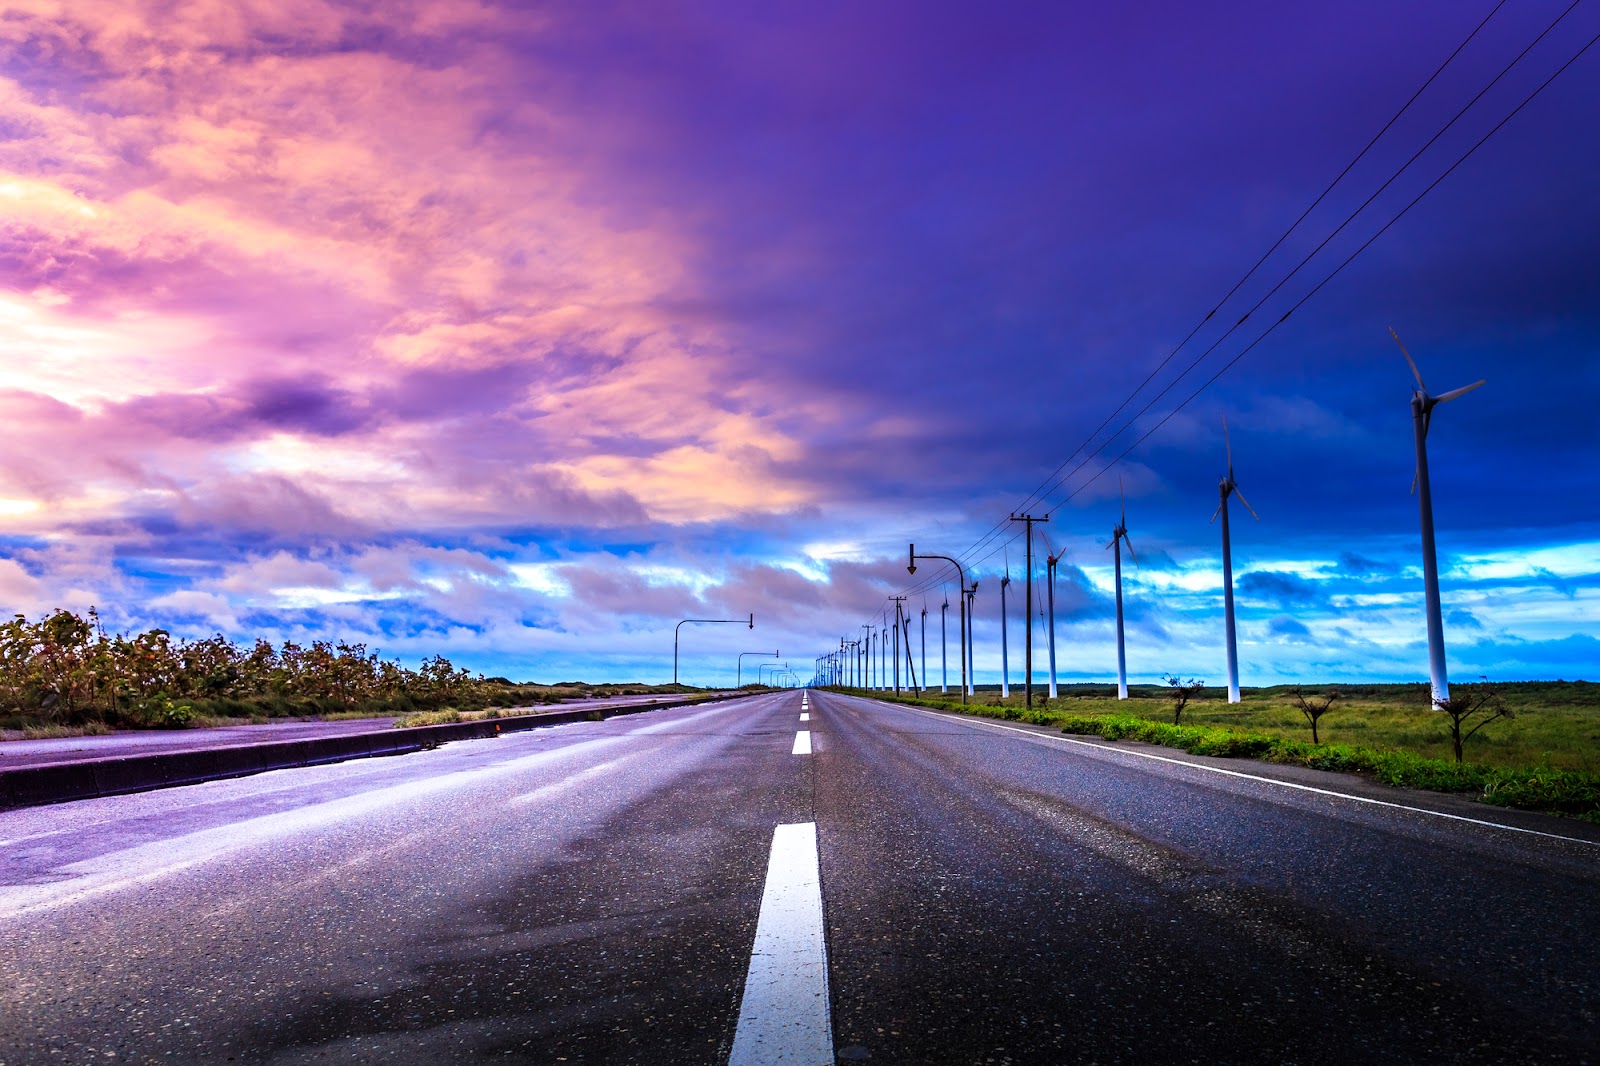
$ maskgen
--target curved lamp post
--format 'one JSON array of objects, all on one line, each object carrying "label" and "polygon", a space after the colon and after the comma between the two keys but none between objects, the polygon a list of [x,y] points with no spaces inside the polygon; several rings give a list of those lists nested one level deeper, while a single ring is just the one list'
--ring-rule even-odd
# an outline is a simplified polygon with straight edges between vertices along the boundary
[{"label": "curved lamp post", "polygon": [[678,685],[679,633],[682,625],[691,623],[704,624],[734,624],[747,621],[748,627],[753,630],[753,612],[747,620],[733,619],[712,619],[690,618],[682,620],[675,626],[674,645],[674,669],[673,684]]},{"label": "curved lamp post", "polygon": [[[776,650],[770,654],[763,651],[749,651],[739,653],[736,669],[736,688],[742,687],[742,659],[748,655],[758,655],[775,659],[780,657],[780,652]],[[758,684],[759,682],[759,669],[758,671]]]},{"label": "curved lamp post", "polygon": [[[916,554],[914,543],[909,543],[908,548],[908,572],[914,575],[916,571],[916,560],[921,559],[936,559],[948,562],[958,571],[958,586],[964,594],[971,595],[967,589],[964,572],[960,564],[952,557],[928,553]],[[962,681],[961,688],[963,705],[967,703],[968,683],[968,660],[965,650],[967,646],[967,611],[962,611],[960,627],[960,647],[963,653],[957,656],[961,661]]]}]

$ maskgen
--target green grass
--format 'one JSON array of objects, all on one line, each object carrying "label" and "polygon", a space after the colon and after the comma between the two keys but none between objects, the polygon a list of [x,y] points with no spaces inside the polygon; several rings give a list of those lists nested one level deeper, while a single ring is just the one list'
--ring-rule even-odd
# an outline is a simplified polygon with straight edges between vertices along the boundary
[{"label": "green grass", "polygon": [[415,713],[397,717],[393,724],[393,728],[405,728],[443,724],[457,723],[463,721],[464,717],[461,711],[452,708],[448,708],[440,710]]},{"label": "green grass", "polygon": [[1025,711],[1020,695],[1005,701],[981,689],[968,707],[947,698],[902,701],[1008,720],[1024,720],[1073,733],[1142,741],[1211,756],[1241,757],[1363,775],[1396,786],[1469,794],[1484,802],[1600,820],[1600,684],[1531,681],[1500,686],[1518,717],[1493,723],[1466,744],[1467,762],[1455,764],[1442,716],[1417,697],[1415,686],[1338,686],[1346,697],[1321,719],[1322,744],[1311,744],[1309,726],[1291,702],[1292,686],[1246,691],[1241,704],[1228,705],[1222,690],[1208,690],[1184,710],[1182,726],[1172,724],[1172,701],[1157,698],[1157,686],[1130,687],[1130,700],[1118,701],[1109,686],[1063,686],[1061,698]]},{"label": "green grass", "polygon": [[[1600,774],[1600,683],[1556,682],[1512,682],[1496,685],[1517,717],[1494,722],[1466,743],[1466,759],[1486,765],[1511,768],[1540,766]],[[1322,742],[1403,751],[1427,758],[1453,760],[1444,715],[1428,710],[1426,697],[1416,685],[1372,685],[1306,685],[1303,690],[1311,696],[1336,688],[1343,696],[1320,720],[1319,730]],[[1228,705],[1224,688],[1207,688],[1184,710],[1181,724],[1220,727],[1310,741],[1310,728],[1292,701],[1294,685],[1242,690],[1242,703]],[[1118,701],[1111,685],[1066,685],[1046,710],[1081,715],[1113,714],[1171,723],[1173,706],[1162,685],[1130,686],[1130,700]],[[1021,688],[1015,685],[1010,700],[1000,701],[997,688],[980,687],[975,698],[986,704],[1023,707]],[[1041,705],[1041,687],[1035,690],[1035,706]]]}]

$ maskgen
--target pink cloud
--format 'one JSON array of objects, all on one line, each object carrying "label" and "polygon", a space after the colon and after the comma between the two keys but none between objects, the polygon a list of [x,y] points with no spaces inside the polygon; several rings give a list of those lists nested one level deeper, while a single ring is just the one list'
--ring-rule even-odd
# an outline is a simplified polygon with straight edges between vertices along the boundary
[{"label": "pink cloud", "polygon": [[[7,384],[59,397],[72,409],[0,432],[13,454],[52,433],[73,459],[9,477],[27,494],[59,502],[55,517],[112,518],[162,507],[186,523],[336,534],[515,521],[672,522],[799,506],[813,498],[806,480],[780,464],[799,455],[791,432],[723,389],[733,374],[730,349],[712,321],[688,326],[651,308],[682,284],[686,236],[667,225],[618,227],[602,206],[605,177],[529,132],[559,126],[567,152],[583,133],[526,97],[508,105],[504,82],[526,83],[528,61],[496,44],[502,13],[465,4],[416,4],[353,12],[327,3],[23,6],[0,33],[0,44],[52,55],[20,66],[0,86],[0,115],[23,132],[0,159],[0,195],[15,204],[0,232],[24,287],[8,296],[42,340],[12,363]],[[610,450],[623,437],[638,444],[629,455]],[[385,49],[402,35],[417,47]]]}]

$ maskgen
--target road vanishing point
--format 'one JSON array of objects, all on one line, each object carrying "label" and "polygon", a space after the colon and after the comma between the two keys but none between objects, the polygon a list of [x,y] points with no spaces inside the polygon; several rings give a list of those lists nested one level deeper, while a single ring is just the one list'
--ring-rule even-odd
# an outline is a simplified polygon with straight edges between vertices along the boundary
[{"label": "road vanishing point", "polygon": [[1375,786],[1353,778],[1102,742],[826,692],[798,690],[546,728],[421,752],[0,813],[0,1063],[850,1063],[1443,1063],[1600,1062],[1600,827]]}]

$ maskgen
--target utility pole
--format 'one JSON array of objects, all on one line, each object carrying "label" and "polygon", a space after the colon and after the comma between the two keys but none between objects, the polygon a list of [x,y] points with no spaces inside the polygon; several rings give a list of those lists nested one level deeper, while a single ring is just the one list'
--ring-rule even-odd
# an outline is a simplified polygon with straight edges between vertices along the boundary
[{"label": "utility pole", "polygon": [[1031,709],[1033,689],[1033,670],[1032,663],[1033,645],[1031,633],[1033,610],[1032,577],[1032,526],[1036,523],[1048,523],[1048,516],[1040,518],[1025,514],[1013,515],[1009,517],[1012,522],[1025,522],[1026,564],[1026,593],[1025,684],[1026,706]]}]

